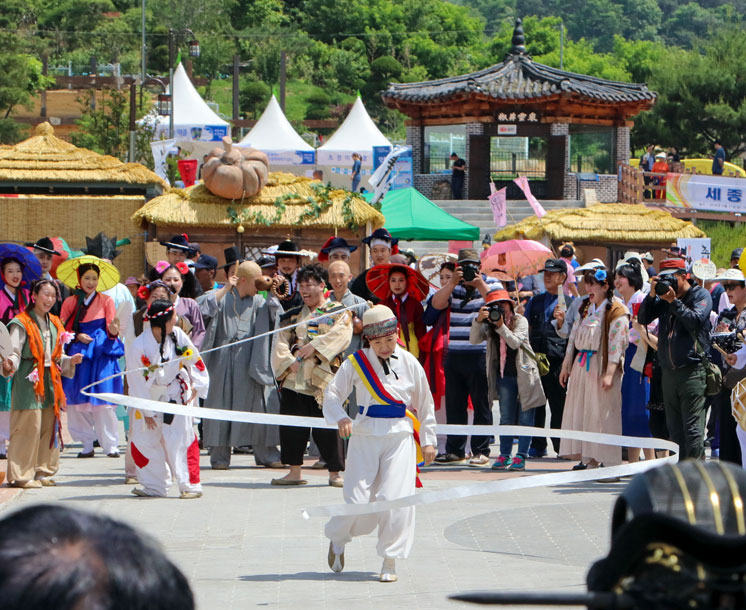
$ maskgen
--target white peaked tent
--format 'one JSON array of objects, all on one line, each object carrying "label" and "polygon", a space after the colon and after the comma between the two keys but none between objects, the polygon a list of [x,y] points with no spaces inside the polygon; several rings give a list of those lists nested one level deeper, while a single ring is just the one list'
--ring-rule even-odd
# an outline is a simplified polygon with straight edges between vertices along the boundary
[{"label": "white peaked tent", "polygon": [[273,94],[268,104],[257,123],[237,145],[241,147],[252,147],[267,154],[271,165],[313,165],[315,161],[315,149],[302,139],[287,119],[274,95]]},{"label": "white peaked tent", "polygon": [[[179,63],[174,73],[173,92],[172,100],[174,105],[174,136],[177,146],[184,142],[220,142],[224,136],[230,136],[231,131],[229,123],[218,116],[205,102],[192,84],[182,64]],[[156,115],[156,125],[155,138],[168,137],[169,127],[169,117]]]},{"label": "white peaked tent", "polygon": [[358,97],[344,122],[337,130],[317,151],[317,161],[318,165],[344,167],[347,173],[352,164],[351,154],[357,151],[362,157],[362,168],[373,168],[373,146],[392,146],[391,142],[382,134],[368,114],[360,97]]}]

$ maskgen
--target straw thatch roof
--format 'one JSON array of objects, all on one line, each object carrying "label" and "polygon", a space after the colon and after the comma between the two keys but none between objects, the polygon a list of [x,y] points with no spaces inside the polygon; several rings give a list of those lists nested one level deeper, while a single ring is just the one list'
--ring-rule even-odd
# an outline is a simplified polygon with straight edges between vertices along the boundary
[{"label": "straw thatch roof", "polygon": [[[145,227],[147,223],[185,227],[234,227],[240,225],[246,228],[259,228],[263,227],[286,228],[302,226],[332,228],[361,227],[370,222],[374,229],[383,226],[385,220],[383,215],[359,196],[344,190],[325,187],[321,182],[280,172],[271,172],[267,185],[255,196],[241,200],[228,200],[214,195],[202,184],[183,189],[174,189],[149,201],[131,217],[137,225]],[[234,212],[232,218],[229,208]]]},{"label": "straw thatch roof", "polygon": [[679,238],[690,238],[705,237],[704,233],[690,222],[675,218],[664,210],[647,208],[645,205],[617,204],[600,204],[585,208],[558,209],[550,211],[541,219],[535,216],[527,218],[496,233],[494,238],[498,241],[523,238],[539,240],[546,236],[553,241],[572,241],[578,243],[669,244]]},{"label": "straw thatch roof", "polygon": [[141,164],[133,163],[125,163],[113,157],[77,147],[54,136],[54,128],[45,121],[36,127],[34,136],[14,146],[0,149],[0,182],[29,183],[50,182],[79,183],[102,183],[156,185],[166,188],[167,184],[161,178]]}]

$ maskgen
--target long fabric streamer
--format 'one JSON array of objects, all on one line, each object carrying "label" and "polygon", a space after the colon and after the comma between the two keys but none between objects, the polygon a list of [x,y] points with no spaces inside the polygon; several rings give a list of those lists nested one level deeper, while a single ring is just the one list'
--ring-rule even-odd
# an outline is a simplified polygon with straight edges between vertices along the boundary
[{"label": "long fabric streamer", "polygon": [[[365,504],[341,504],[313,507],[301,511],[304,518],[360,515],[376,513],[404,507],[427,504],[507,491],[546,486],[552,486],[633,475],[666,463],[677,463],[679,448],[677,444],[663,439],[636,437],[573,430],[549,429],[522,426],[441,424],[436,426],[436,433],[456,435],[534,436],[571,439],[614,446],[669,450],[678,452],[672,456],[612,467],[538,475],[465,485],[442,490],[424,492],[388,501],[378,501]],[[327,424],[323,418],[293,416],[195,407],[162,402],[119,394],[89,392],[90,388],[105,381],[133,372],[145,370],[149,367],[140,367],[99,380],[81,389],[84,395],[132,408],[197,418],[244,423],[330,429],[337,429],[337,425]],[[305,321],[201,352],[202,354],[227,348],[303,325],[309,321]],[[337,314],[354,308],[354,305],[331,313]],[[168,362],[189,358],[183,357]]]}]

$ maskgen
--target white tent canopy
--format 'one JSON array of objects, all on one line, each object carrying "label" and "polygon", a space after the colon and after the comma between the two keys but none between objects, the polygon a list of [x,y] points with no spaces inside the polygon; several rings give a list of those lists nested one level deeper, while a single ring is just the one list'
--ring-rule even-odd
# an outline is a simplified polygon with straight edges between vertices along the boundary
[{"label": "white tent canopy", "polygon": [[344,122],[337,130],[317,151],[317,164],[327,166],[348,166],[352,164],[351,154],[357,151],[362,157],[362,166],[370,169],[373,165],[373,146],[392,146],[391,142],[382,134],[368,114],[360,97],[358,97]]},{"label": "white tent canopy", "polygon": [[241,147],[252,147],[267,154],[272,165],[313,165],[315,161],[315,153],[314,148],[301,138],[289,122],[282,110],[276,98],[273,94],[267,106],[256,124],[237,145]]},{"label": "white tent canopy", "polygon": [[[182,142],[220,142],[224,136],[229,136],[231,132],[230,124],[218,116],[201,97],[191,82],[182,64],[179,63],[174,73],[173,88],[169,87],[169,92],[173,89],[172,99],[174,116],[174,136],[177,143]],[[156,140],[163,136],[168,137],[169,125],[169,117],[156,115]]]}]

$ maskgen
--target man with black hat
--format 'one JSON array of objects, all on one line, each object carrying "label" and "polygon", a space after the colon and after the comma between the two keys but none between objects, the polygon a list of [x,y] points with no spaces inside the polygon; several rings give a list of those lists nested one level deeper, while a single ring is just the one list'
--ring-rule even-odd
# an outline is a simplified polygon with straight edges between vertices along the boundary
[{"label": "man with black hat", "polygon": [[170,264],[174,265],[179,262],[184,262],[194,254],[194,251],[191,246],[187,234],[182,234],[178,235],[174,235],[170,241],[164,241],[159,243],[166,247],[167,256],[167,260]]},{"label": "man with black hat", "polygon": [[[391,255],[399,253],[398,244],[398,238],[393,238],[389,232],[383,228],[379,228],[361,241],[369,246],[371,256],[372,266],[387,264],[391,263]],[[379,301],[369,290],[366,281],[368,270],[367,268],[353,281],[350,287],[352,293],[362,298],[375,304]]]},{"label": "man with black hat", "polygon": [[221,288],[215,280],[218,264],[218,260],[213,256],[202,254],[194,264],[194,274],[203,292],[195,298],[198,303],[206,329],[210,319],[217,313],[217,307],[212,308],[211,304],[215,301],[210,297]]},{"label": "man with black hat", "polygon": [[710,313],[713,306],[709,292],[695,283],[690,283],[685,260],[677,258],[662,260],[658,277],[652,279],[650,293],[641,303],[637,318],[643,327],[659,319],[658,346],[657,352],[662,374],[663,400],[667,426],[671,439],[680,446],[680,458],[704,459],[704,430],[706,410],[706,352],[710,344]]},{"label": "man with black hat", "polygon": [[287,280],[289,284],[289,298],[281,299],[281,305],[285,311],[301,306],[303,302],[298,290],[296,278],[301,256],[298,246],[290,240],[285,240],[278,245],[277,250],[273,253],[279,274]]},{"label": "man with black hat", "polygon": [[[450,280],[429,299],[423,320],[426,325],[431,326],[437,322],[443,310],[450,309],[448,348],[444,362],[446,397],[446,418],[448,424],[468,424],[468,401],[470,397],[473,407],[475,425],[489,425],[493,423],[492,406],[489,402],[486,369],[486,341],[476,345],[470,344],[470,328],[485,303],[484,298],[490,288],[502,288],[501,282],[481,274],[481,259],[476,249],[469,248],[458,251],[458,264]],[[466,461],[466,436],[447,435],[446,454],[435,459],[441,463],[462,464]],[[489,466],[490,436],[472,435],[470,466]]]},{"label": "man with black hat", "polygon": [[54,249],[54,245],[52,241],[49,237],[42,237],[32,244],[25,244],[33,248],[33,253],[39,261],[42,271],[42,279],[48,279],[53,281],[57,289],[57,301],[50,311],[54,315],[59,316],[62,303],[70,294],[69,288],[63,283],[52,277],[51,272],[54,255],[61,256],[61,254]]},{"label": "man with black hat", "polygon": [[[540,272],[543,276],[545,291],[531,298],[525,306],[524,316],[529,322],[529,341],[534,352],[546,355],[550,365],[549,372],[541,378],[544,393],[550,405],[551,415],[550,427],[556,429],[561,428],[567,389],[560,384],[559,380],[568,340],[558,333],[558,327],[566,328],[564,324],[565,315],[572,302],[572,298],[564,294],[563,286],[567,278],[567,264],[562,259],[549,258]],[[529,457],[541,458],[547,455],[547,441],[545,436],[533,437]],[[535,416],[534,427],[544,428],[546,418],[546,405],[534,409]],[[555,451],[559,452],[559,439],[551,438]],[[558,300],[561,293],[564,304],[563,308]]]},{"label": "man with black hat", "polygon": [[350,245],[343,237],[330,237],[324,244],[320,250],[318,257],[319,262],[331,264],[336,261],[342,261],[349,264],[352,252],[357,250],[357,246]]}]

